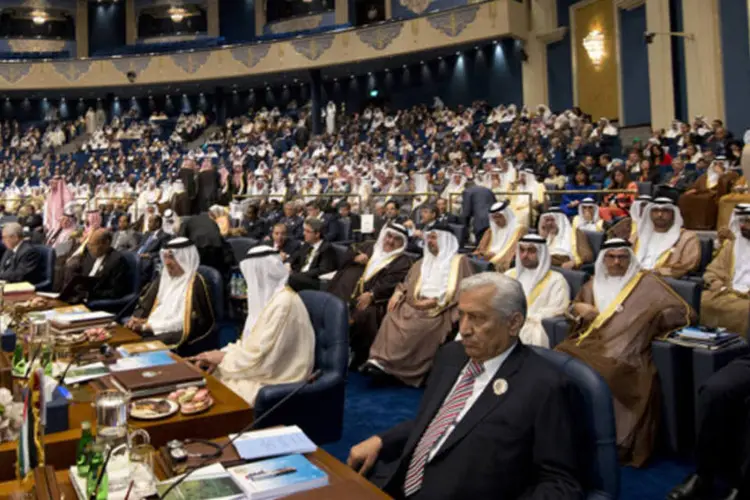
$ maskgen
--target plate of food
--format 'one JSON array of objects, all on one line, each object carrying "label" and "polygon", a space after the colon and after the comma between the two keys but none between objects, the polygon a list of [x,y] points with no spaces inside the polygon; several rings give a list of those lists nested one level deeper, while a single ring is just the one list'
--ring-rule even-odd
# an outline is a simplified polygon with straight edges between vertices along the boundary
[{"label": "plate of food", "polygon": [[90,328],[83,332],[89,342],[94,343],[101,343],[111,339],[112,335],[107,329],[103,328]]},{"label": "plate of food", "polygon": [[174,401],[164,398],[149,398],[132,401],[130,404],[130,416],[137,419],[148,420],[154,420],[166,418],[175,414],[179,409],[179,405]]},{"label": "plate of food", "polygon": [[182,415],[191,415],[203,412],[207,410],[213,406],[214,402],[208,389],[192,386],[175,391],[168,396],[168,399],[179,404]]},{"label": "plate of food", "polygon": [[76,334],[60,335],[54,337],[55,344],[60,345],[74,345],[79,344],[86,341],[88,337],[83,333]]}]

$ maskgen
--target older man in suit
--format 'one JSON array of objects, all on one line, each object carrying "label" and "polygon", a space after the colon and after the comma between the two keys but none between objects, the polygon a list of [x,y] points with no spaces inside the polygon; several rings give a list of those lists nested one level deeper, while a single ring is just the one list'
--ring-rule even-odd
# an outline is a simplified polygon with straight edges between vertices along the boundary
[{"label": "older man in suit", "polygon": [[583,498],[576,437],[581,429],[576,428],[571,400],[572,388],[561,371],[517,340],[526,316],[526,300],[520,282],[498,273],[482,273],[462,280],[458,304],[460,314],[460,342],[450,342],[438,353],[417,417],[353,447],[347,463],[364,474],[375,465],[371,479],[387,493],[397,498],[444,500],[460,498],[545,499],[565,500]]},{"label": "older man in suit", "polygon": [[2,230],[2,240],[6,250],[0,262],[0,280],[13,283],[22,282],[38,283],[42,281],[41,254],[29,241],[24,240],[23,229],[19,223],[12,222],[5,225]]},{"label": "older man in suit", "polygon": [[290,260],[289,265],[292,271],[287,284],[296,291],[308,289],[320,290],[320,276],[337,270],[337,257],[334,248],[322,237],[324,226],[322,221],[312,217],[305,220],[303,233],[305,242]]},{"label": "older man in suit", "polygon": [[477,244],[481,241],[481,237],[489,227],[489,212],[492,205],[496,202],[496,198],[493,192],[489,189],[483,186],[477,185],[473,185],[464,190],[462,196],[462,211],[460,219],[462,224],[469,226],[470,221],[473,221],[472,225]]},{"label": "older man in suit", "polygon": [[112,247],[113,238],[112,233],[105,229],[97,229],[91,235],[86,246],[86,253],[71,280],[65,287],[61,295],[61,299],[71,303],[89,302],[106,299],[110,300],[119,299],[127,295],[129,282],[128,273],[128,266],[124,257]]}]

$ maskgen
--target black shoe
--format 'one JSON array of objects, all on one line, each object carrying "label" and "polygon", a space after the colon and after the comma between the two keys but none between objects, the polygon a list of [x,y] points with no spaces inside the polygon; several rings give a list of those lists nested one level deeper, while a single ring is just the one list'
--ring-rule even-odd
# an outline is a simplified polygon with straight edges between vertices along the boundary
[{"label": "black shoe", "polygon": [[708,498],[712,490],[712,486],[710,482],[706,481],[696,474],[691,474],[683,483],[673,488],[667,496],[667,500],[703,500]]}]

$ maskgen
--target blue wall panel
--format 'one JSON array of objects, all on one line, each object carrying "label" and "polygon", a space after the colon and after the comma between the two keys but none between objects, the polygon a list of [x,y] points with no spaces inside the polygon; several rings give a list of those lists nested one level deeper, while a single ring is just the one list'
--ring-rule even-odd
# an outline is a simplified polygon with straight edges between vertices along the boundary
[{"label": "blue wall panel", "polygon": [[648,50],[642,34],[646,31],[646,12],[645,5],[632,10],[619,9],[620,33],[620,40],[621,88],[623,104],[623,117],[622,124],[628,126],[647,124],[651,122],[648,58]]},{"label": "blue wall panel", "polygon": [[[674,84],[675,106],[675,118],[684,121],[688,120],[687,87],[686,75],[684,39],[680,37],[672,37],[673,80]],[[670,0],[670,21],[671,31],[675,32],[679,32],[683,31],[682,0]]]},{"label": "blue wall panel", "polygon": [[[573,104],[573,83],[570,33],[569,31],[560,42],[550,44],[547,49],[549,102],[550,108],[556,112],[571,108]],[[569,8],[576,0],[557,0],[558,26],[569,27]]]},{"label": "blue wall panel", "polygon": [[93,54],[101,50],[109,50],[118,48],[126,45],[126,29],[125,2],[116,2],[118,3],[96,4],[90,4],[88,11],[89,39],[89,53]]},{"label": "blue wall panel", "polygon": [[724,82],[726,125],[735,135],[741,138],[745,130],[750,129],[750,49],[748,31],[748,11],[746,2],[737,0],[720,0],[721,39],[724,73]]},{"label": "blue wall panel", "polygon": [[251,41],[255,38],[255,19],[254,0],[220,0],[219,6],[220,30],[220,35],[224,37],[229,43],[235,43]]}]

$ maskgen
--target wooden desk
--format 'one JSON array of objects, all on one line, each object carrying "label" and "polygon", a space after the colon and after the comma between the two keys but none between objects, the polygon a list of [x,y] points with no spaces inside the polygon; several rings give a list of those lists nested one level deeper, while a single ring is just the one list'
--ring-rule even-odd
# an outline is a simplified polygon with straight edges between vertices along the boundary
[{"label": "wooden desk", "polygon": [[[305,456],[329,475],[329,485],[319,488],[295,494],[285,498],[300,500],[381,500],[391,498],[374,485],[329,454],[320,448],[315,452]],[[17,498],[23,498],[22,493],[31,489],[31,484],[25,485],[25,488],[16,480],[0,483],[0,498],[13,498],[13,494],[19,494]],[[68,469],[56,471],[56,477],[62,494],[65,500],[75,500],[77,497],[69,480]],[[159,478],[164,479],[163,471],[157,467],[156,472]]]},{"label": "wooden desk", "polygon": [[[169,418],[155,421],[142,421],[130,419],[131,425],[136,428],[143,428],[149,432],[152,444],[157,447],[162,446],[172,439],[191,437],[206,439],[214,439],[239,431],[253,419],[253,412],[247,403],[214,377],[206,374],[206,386],[210,391],[215,402],[214,406],[204,413],[191,416],[184,416],[179,413]],[[69,430],[45,436],[46,454],[46,464],[58,469],[64,469],[75,463],[76,446],[81,434],[81,422],[90,421],[95,430],[95,412],[91,402],[96,391],[92,384],[87,384],[84,393],[88,393],[89,401],[81,402],[72,401],[68,411]],[[0,481],[7,481],[15,478],[16,442],[0,444]],[[138,335],[122,327],[126,334]]]}]

